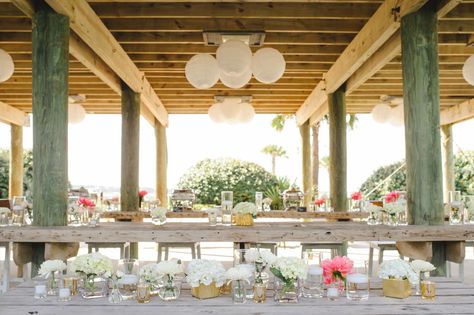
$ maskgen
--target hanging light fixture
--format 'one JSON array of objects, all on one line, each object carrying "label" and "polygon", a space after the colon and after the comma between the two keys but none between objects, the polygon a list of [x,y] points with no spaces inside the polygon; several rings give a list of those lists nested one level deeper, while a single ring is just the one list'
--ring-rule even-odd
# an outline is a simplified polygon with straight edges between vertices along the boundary
[{"label": "hanging light fixture", "polygon": [[240,76],[246,73],[250,69],[252,61],[252,52],[248,45],[243,42],[239,40],[229,40],[220,45],[216,53],[216,57],[217,61],[220,71],[229,76]]},{"label": "hanging light fixture", "polygon": [[464,78],[469,84],[474,86],[474,55],[473,55],[469,57],[465,62],[462,69],[463,76]]},{"label": "hanging light fixture", "polygon": [[281,78],[284,73],[286,67],[286,63],[282,54],[277,50],[273,48],[261,48],[253,55],[252,62],[252,71],[255,77],[258,81],[262,83],[269,84],[273,83],[277,81]]},{"label": "hanging light fixture", "polygon": [[185,69],[185,75],[189,83],[194,87],[198,89],[206,89],[210,88],[216,84],[219,79],[219,70],[216,59],[212,55],[208,54],[197,54],[192,57],[186,64]]},{"label": "hanging light fixture", "polygon": [[12,57],[5,50],[1,49],[0,50],[0,83],[3,82],[8,81],[6,80],[10,79],[14,72],[14,63]]},{"label": "hanging light fixture", "polygon": [[391,108],[388,104],[384,103],[379,103],[372,109],[371,114],[374,121],[378,123],[385,123],[389,121],[391,112]]},{"label": "hanging light fixture", "polygon": [[231,97],[215,96],[216,103],[211,106],[208,110],[208,114],[211,120],[218,123],[225,122],[229,124],[246,123],[250,122],[253,118],[255,114],[255,111],[253,107],[250,103],[252,98],[248,96],[235,97]]},{"label": "hanging light fixture", "polygon": [[83,106],[79,104],[71,103],[69,104],[68,105],[68,122],[71,124],[77,124],[83,121],[85,117],[86,113],[86,112]]},{"label": "hanging light fixture", "polygon": [[223,84],[227,87],[235,89],[237,89],[241,88],[247,84],[250,80],[252,76],[252,72],[249,68],[246,72],[241,75],[237,76],[230,76],[226,74],[222,71],[220,71],[220,79]]},{"label": "hanging light fixture", "polygon": [[399,105],[391,109],[390,117],[389,122],[392,126],[399,127],[403,126],[404,124],[404,109],[403,104],[401,105]]}]

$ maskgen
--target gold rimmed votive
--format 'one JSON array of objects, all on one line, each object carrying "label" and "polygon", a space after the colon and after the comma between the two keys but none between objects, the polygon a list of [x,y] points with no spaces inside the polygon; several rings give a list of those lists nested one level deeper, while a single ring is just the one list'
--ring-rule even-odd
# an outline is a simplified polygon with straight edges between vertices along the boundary
[{"label": "gold rimmed votive", "polygon": [[78,293],[78,282],[79,278],[75,277],[67,277],[63,278],[63,286],[70,289],[70,293],[72,297]]},{"label": "gold rimmed votive", "polygon": [[422,299],[428,300],[432,300],[435,298],[436,294],[436,283],[432,281],[423,280],[422,282],[421,280],[421,291]]},{"label": "gold rimmed votive", "polygon": [[150,286],[148,283],[140,283],[136,285],[136,299],[138,303],[148,303],[151,301],[151,297]]}]

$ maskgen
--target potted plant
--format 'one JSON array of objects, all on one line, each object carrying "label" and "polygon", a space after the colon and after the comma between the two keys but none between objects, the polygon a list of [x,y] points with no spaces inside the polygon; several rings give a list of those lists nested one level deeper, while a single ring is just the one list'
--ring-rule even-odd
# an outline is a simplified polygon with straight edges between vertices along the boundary
[{"label": "potted plant", "polygon": [[193,296],[202,299],[212,298],[219,296],[219,289],[224,283],[226,278],[225,274],[225,270],[221,262],[197,259],[190,262],[186,270],[186,280],[192,288],[191,292]]},{"label": "potted plant", "polygon": [[411,295],[411,284],[416,285],[419,279],[418,275],[414,271],[408,262],[400,259],[396,259],[394,260],[386,261],[381,264],[379,272],[379,276],[382,280],[382,287],[384,296],[388,297],[399,298],[405,298]]}]

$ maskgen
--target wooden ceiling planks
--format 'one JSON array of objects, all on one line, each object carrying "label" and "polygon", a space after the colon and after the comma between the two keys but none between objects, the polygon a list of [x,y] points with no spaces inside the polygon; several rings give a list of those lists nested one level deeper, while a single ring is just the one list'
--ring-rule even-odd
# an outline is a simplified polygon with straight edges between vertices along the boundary
[{"label": "wooden ceiling planks", "polygon": [[[257,113],[294,113],[377,9],[383,1],[349,1],[323,0],[295,2],[291,1],[221,1],[204,3],[200,1],[103,1],[87,1],[141,72],[144,72],[147,79],[169,113],[206,113],[208,107],[213,103],[214,95],[252,95]],[[195,53],[215,53],[216,47],[204,46],[202,30],[266,30],[265,47],[274,47],[283,53],[287,62],[287,70],[281,80],[275,84],[265,85],[253,80],[244,89],[232,90],[225,87],[220,83],[208,90],[196,90],[191,87],[184,77],[185,62]],[[440,62],[441,106],[453,106],[474,97],[473,88],[464,82],[461,73],[462,64],[469,55],[474,53],[474,49],[465,45],[474,31],[474,1],[462,3],[440,20],[439,48]],[[8,1],[0,0],[0,47],[12,53],[17,69],[13,78],[0,86],[0,100],[22,110],[31,111],[31,20]],[[396,56],[358,88],[347,100],[348,112],[369,112],[383,94],[401,94],[402,89],[400,56]],[[71,58],[70,93],[87,94],[85,106],[89,112],[102,113],[120,113],[120,100],[117,94],[74,58]]]}]

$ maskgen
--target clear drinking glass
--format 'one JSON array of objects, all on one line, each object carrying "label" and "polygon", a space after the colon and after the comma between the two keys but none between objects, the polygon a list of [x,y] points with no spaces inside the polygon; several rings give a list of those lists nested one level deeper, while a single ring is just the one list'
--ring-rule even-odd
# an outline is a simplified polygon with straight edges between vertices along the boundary
[{"label": "clear drinking glass", "polygon": [[207,210],[209,223],[210,226],[216,226],[217,224],[217,210],[216,208],[212,208]]},{"label": "clear drinking glass", "polygon": [[22,196],[14,196],[13,198],[12,211],[12,225],[17,226],[19,226],[24,225],[25,215],[26,210],[27,206],[26,197]]},{"label": "clear drinking glass", "polygon": [[355,273],[347,275],[346,280],[346,293],[347,299],[352,300],[367,300],[369,297],[370,283],[367,274],[363,273]]},{"label": "clear drinking glass", "polygon": [[450,224],[462,224],[463,222],[463,205],[461,197],[461,192],[459,191],[449,191],[449,197],[448,202],[450,210],[449,216]]},{"label": "clear drinking glass", "polygon": [[263,211],[263,193],[261,192],[256,192],[255,195],[255,202],[257,209],[257,211]]},{"label": "clear drinking glass", "polygon": [[472,195],[468,195],[470,196],[464,196],[464,223],[469,224],[474,224],[474,196]]},{"label": "clear drinking glass", "polygon": [[303,281],[303,285],[302,290],[304,298],[319,298],[323,297],[324,288],[323,285],[323,270],[320,266],[316,265],[309,265],[308,270],[307,278]]},{"label": "clear drinking glass", "polygon": [[233,192],[231,191],[222,191],[221,194],[222,217],[222,224],[228,226],[230,226],[232,222],[232,218],[233,200]]}]

